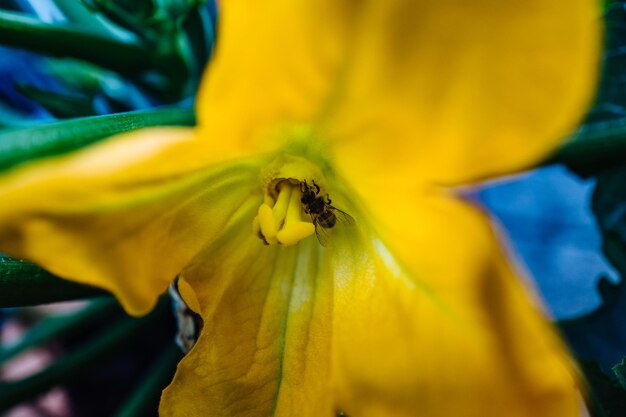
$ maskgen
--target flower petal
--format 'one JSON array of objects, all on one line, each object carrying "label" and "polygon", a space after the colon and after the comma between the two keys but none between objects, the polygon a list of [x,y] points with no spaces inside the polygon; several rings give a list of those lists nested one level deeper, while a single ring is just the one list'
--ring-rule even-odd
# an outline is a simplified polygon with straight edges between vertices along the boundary
[{"label": "flower petal", "polygon": [[199,128],[212,134],[219,131],[223,142],[234,153],[252,148],[275,149],[274,130],[289,124],[308,123],[317,117],[337,78],[338,67],[343,60],[348,36],[354,18],[353,5],[350,0],[322,0],[312,1],[268,0],[263,2],[247,0],[229,0],[220,4],[219,40],[214,58],[206,71],[197,100]]},{"label": "flower petal", "polygon": [[245,205],[239,223],[229,226],[223,238],[197,257],[182,275],[195,290],[204,322],[202,333],[195,346],[180,363],[172,384],[166,389],[161,400],[160,415],[164,417],[213,416],[243,417],[274,416],[332,416],[332,404],[328,391],[332,295],[332,285],[318,269],[319,244],[312,238],[290,247],[265,246],[250,230],[250,221],[259,206],[257,201]]},{"label": "flower petal", "polygon": [[346,69],[335,107],[329,114],[327,135],[335,140],[335,159],[351,177],[380,176],[396,179],[406,177],[448,184],[470,181],[525,168],[546,156],[569,134],[589,104],[599,64],[599,21],[597,1],[576,0],[565,3],[557,0],[536,0],[520,2],[471,1],[446,0],[434,2],[395,0],[367,2],[350,65]]},{"label": "flower petal", "polygon": [[[355,239],[343,239],[343,250],[333,252],[331,263],[334,271],[333,376],[338,408],[349,416],[494,417],[504,416],[551,417],[579,416],[581,406],[567,357],[553,331],[534,309],[510,271],[500,257],[488,229],[481,228],[482,237],[464,234],[478,232],[479,225],[462,226],[464,220],[443,211],[443,204],[441,212],[433,211],[421,220],[430,233],[444,219],[457,227],[454,234],[444,227],[424,240],[411,239],[399,242],[412,257],[400,265],[380,241],[364,244]],[[414,268],[418,263],[423,269]]]},{"label": "flower petal", "polygon": [[197,138],[193,130],[184,128],[141,129],[68,155],[32,162],[7,173],[0,181],[0,250],[13,256],[33,261],[61,277],[104,288],[112,292],[132,315],[146,313],[170,282],[196,253],[215,237],[231,214],[252,191],[259,170],[246,165],[210,167],[221,161],[204,140]]}]

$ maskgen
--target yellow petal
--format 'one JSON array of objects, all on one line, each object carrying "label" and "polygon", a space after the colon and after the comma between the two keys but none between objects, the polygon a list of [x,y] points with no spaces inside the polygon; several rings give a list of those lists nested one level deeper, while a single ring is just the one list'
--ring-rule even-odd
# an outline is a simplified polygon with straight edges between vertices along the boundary
[{"label": "yellow petal", "polygon": [[310,1],[270,0],[261,2],[252,0],[230,0],[220,3],[219,40],[214,58],[206,71],[197,101],[199,128],[212,134],[218,131],[226,151],[233,155],[251,148],[274,148],[276,144],[266,136],[281,125],[307,123],[316,118],[336,81],[339,64],[343,59],[350,26],[354,17],[352,3],[347,0],[324,0]]},{"label": "yellow petal", "polygon": [[520,2],[470,1],[447,0],[432,2],[406,0],[368,1],[352,52],[353,57],[346,69],[334,110],[329,111],[327,135],[334,140],[335,160],[350,177],[385,176],[389,181],[408,176],[446,184],[464,182],[521,169],[537,162],[555,148],[573,128],[588,106],[599,65],[599,20],[596,1],[576,0],[565,3],[558,0],[535,0]]},{"label": "yellow petal", "polygon": [[256,205],[248,205],[237,223],[213,246],[197,257],[182,275],[196,291],[204,323],[201,335],[195,346],[180,363],[172,384],[164,391],[159,414],[164,417],[217,416],[241,417],[276,416],[301,416],[305,417],[332,416],[331,400],[328,394],[331,318],[331,284],[317,268],[318,244],[312,239],[290,247],[266,246],[249,232],[249,223],[256,210]]},{"label": "yellow petal", "polygon": [[[350,244],[331,254],[334,286],[333,341],[333,382],[337,408],[349,416],[372,417],[400,416],[439,417],[572,417],[580,415],[580,405],[567,357],[555,334],[530,304],[510,271],[504,266],[496,249],[482,254],[484,248],[474,249],[464,234],[468,228],[458,228],[455,234],[446,234],[449,248],[439,247],[436,234],[433,247],[424,246],[427,242],[405,241],[407,251],[427,264],[443,262],[437,269],[412,270],[410,275],[378,241],[360,245],[356,239],[346,239]],[[458,257],[456,240],[463,240],[470,256],[478,256],[473,266]],[[447,276],[451,269],[463,270],[460,276]],[[476,244],[485,244],[490,238],[487,232]],[[453,294],[438,291],[444,287]],[[444,280],[446,285],[437,285],[438,280]]]},{"label": "yellow petal", "polygon": [[246,165],[211,167],[220,160],[218,155],[210,151],[207,141],[196,137],[192,129],[180,128],[142,129],[68,155],[32,162],[7,173],[0,181],[0,250],[13,256],[28,259],[64,278],[104,288],[112,292],[132,315],[146,313],[169,283],[198,251],[215,238],[227,220],[252,191],[258,171]]},{"label": "yellow petal", "polygon": [[181,277],[178,282],[178,290],[183,300],[189,309],[196,313],[200,313],[200,307],[197,298],[193,289],[185,279]]}]

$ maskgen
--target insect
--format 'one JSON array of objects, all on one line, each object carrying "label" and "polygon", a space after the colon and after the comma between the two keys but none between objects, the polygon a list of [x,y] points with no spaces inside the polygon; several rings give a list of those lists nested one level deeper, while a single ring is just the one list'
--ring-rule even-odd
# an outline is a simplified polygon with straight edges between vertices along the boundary
[{"label": "insect", "polygon": [[338,221],[345,224],[350,225],[354,224],[354,219],[349,215],[341,210],[331,205],[331,201],[328,194],[324,197],[320,195],[321,188],[312,180],[312,185],[307,184],[306,180],[300,184],[302,194],[301,201],[305,213],[309,214],[315,227],[316,235],[321,245],[326,246],[328,242],[329,235],[328,231],[336,225]]}]

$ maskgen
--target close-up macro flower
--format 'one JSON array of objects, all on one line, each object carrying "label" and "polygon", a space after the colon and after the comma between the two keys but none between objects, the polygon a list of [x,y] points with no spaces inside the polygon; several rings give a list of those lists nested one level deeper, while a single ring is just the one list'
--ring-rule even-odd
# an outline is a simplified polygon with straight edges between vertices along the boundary
[{"label": "close-up macro flower", "polygon": [[626,271],[626,194],[621,186],[626,155],[626,91],[621,61],[626,55],[626,2],[532,0],[525,3],[391,0],[387,1],[112,0],[0,1],[0,259],[0,412],[7,416],[149,416],[176,417],[336,416],[513,417],[621,416],[626,414],[626,331],[618,318],[626,309],[626,293],[620,279]]}]

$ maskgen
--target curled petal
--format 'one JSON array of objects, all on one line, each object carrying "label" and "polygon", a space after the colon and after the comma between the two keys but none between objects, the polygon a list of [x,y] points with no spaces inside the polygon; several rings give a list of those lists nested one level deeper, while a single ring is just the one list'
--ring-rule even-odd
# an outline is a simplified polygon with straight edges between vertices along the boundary
[{"label": "curled petal", "polygon": [[320,271],[318,264],[318,244],[313,238],[291,247],[266,246],[250,232],[250,222],[259,202],[242,205],[241,217],[233,223],[223,238],[194,260],[182,275],[196,293],[204,323],[202,334],[194,347],[179,365],[172,384],[166,389],[161,400],[160,415],[167,417],[208,416],[248,417],[267,416],[332,416],[332,403],[328,384],[330,363],[332,291],[331,283]]},{"label": "curled petal", "polygon": [[258,171],[242,162],[237,169],[223,165],[216,166],[221,160],[219,154],[213,153],[205,140],[198,138],[192,129],[180,128],[142,129],[64,156],[31,162],[8,173],[0,181],[0,238],[3,252],[33,261],[61,277],[110,290],[130,313],[138,315],[149,311],[168,284],[195,255],[218,235],[226,220],[251,191],[249,186],[232,186],[241,183],[253,185]]}]

